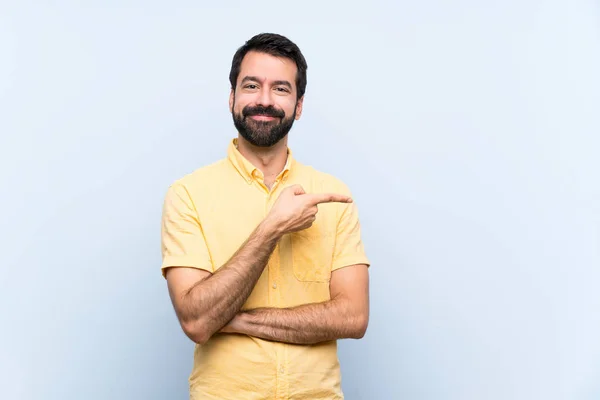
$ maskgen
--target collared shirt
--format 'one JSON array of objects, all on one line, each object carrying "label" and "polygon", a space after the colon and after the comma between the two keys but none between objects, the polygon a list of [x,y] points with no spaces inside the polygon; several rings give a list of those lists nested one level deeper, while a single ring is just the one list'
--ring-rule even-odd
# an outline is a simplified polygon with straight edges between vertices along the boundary
[{"label": "collared shirt", "polygon": [[[226,158],[197,170],[174,182],[168,189],[164,204],[162,223],[162,274],[170,266],[192,267],[214,272],[225,264],[265,217],[283,189],[294,184],[300,184],[307,193],[338,193],[350,195],[348,187],[337,178],[300,163],[294,159],[289,148],[287,162],[269,191],[264,183],[262,172],[253,166],[237,149],[237,138],[230,142]],[[301,399],[306,400],[343,399],[336,340],[312,345],[299,345],[268,341],[250,336],[217,333],[205,344],[195,346],[192,370],[189,379],[190,399]],[[264,307],[284,308],[330,300],[329,284],[332,271],[354,264],[369,264],[362,241],[356,203],[325,203],[318,206],[317,219],[310,228],[285,235],[279,241],[269,261],[242,310]]]}]

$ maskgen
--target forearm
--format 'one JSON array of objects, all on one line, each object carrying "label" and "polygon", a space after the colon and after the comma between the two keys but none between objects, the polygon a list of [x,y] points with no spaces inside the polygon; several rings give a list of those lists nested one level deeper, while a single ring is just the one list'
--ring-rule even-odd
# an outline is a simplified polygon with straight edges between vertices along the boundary
[{"label": "forearm", "polygon": [[368,317],[364,311],[357,310],[348,299],[340,298],[321,303],[309,304],[287,309],[265,308],[252,310],[239,314],[231,331],[269,340],[299,344],[309,344],[345,338],[361,338],[365,333]]},{"label": "forearm", "polygon": [[235,316],[249,296],[266,265],[280,237],[280,233],[264,220],[254,231],[228,262],[207,278],[196,283],[185,294],[185,307],[182,313],[182,319],[192,332],[199,332],[200,341],[205,341]]}]

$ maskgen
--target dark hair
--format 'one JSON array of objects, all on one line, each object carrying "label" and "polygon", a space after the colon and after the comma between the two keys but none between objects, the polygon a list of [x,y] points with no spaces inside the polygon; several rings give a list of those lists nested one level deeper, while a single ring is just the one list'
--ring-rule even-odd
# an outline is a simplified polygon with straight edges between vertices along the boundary
[{"label": "dark hair", "polygon": [[233,58],[229,78],[231,84],[231,88],[235,91],[242,61],[246,54],[250,51],[260,52],[279,57],[284,57],[293,60],[297,67],[296,81],[297,93],[297,98],[300,99],[305,93],[307,81],[306,73],[307,69],[307,64],[305,59],[297,45],[282,35],[270,33],[261,33],[253,37],[237,50]]}]

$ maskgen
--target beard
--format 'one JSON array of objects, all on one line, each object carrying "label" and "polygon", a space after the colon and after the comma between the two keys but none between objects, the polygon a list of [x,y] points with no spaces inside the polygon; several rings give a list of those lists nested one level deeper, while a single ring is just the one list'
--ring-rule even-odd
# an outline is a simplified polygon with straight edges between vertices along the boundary
[{"label": "beard", "polygon": [[[285,112],[270,106],[266,107],[260,106],[251,107],[247,106],[242,109],[241,113],[236,113],[232,111],[233,122],[240,135],[251,144],[258,147],[270,147],[276,144],[288,134],[292,127],[296,116],[296,107],[294,107],[294,112],[292,116],[288,118],[285,117]],[[274,117],[275,119],[268,121],[258,121],[248,117],[258,115]]]}]

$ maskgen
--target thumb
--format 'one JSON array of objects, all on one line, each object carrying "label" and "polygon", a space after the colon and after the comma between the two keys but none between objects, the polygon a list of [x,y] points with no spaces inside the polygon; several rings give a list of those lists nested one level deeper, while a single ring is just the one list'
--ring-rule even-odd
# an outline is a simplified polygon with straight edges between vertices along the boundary
[{"label": "thumb", "polygon": [[297,184],[292,186],[293,193],[296,195],[300,195],[305,194],[305,191],[301,185]]}]

